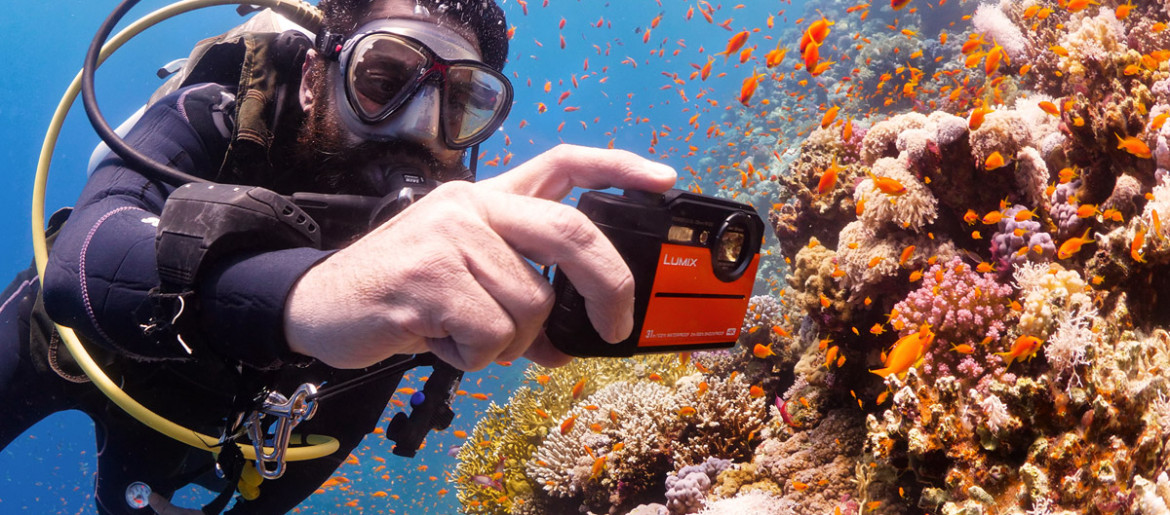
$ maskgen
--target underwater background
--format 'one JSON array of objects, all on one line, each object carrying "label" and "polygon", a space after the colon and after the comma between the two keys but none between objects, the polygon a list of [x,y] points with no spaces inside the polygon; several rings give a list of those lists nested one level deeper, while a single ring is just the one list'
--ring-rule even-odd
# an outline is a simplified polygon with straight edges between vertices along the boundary
[{"label": "underwater background", "polygon": [[[513,33],[507,73],[516,88],[515,105],[501,132],[482,146],[480,177],[492,176],[561,142],[629,150],[676,167],[680,188],[751,203],[769,225],[756,288],[738,345],[729,351],[660,355],[627,360],[579,360],[555,371],[508,362],[465,376],[451,429],[430,435],[417,459],[394,457],[382,434],[372,434],[299,513],[1170,513],[1169,315],[1170,232],[1161,223],[1170,213],[1170,3],[1154,2],[894,0],[890,2],[778,2],[508,0],[503,2]],[[48,119],[111,2],[70,1],[26,4],[0,21],[11,50],[0,78],[0,147],[8,172],[0,222],[10,244],[0,253],[0,270],[19,271],[31,260],[28,224],[32,173]],[[92,513],[93,425],[81,414],[63,412],[42,422],[0,453],[0,513]],[[159,84],[155,69],[240,21],[229,7],[185,15],[134,40],[98,73],[98,92],[106,117],[118,121],[136,110]],[[76,199],[96,138],[78,106],[70,117],[54,160],[47,205],[53,210]],[[425,368],[407,378],[385,415],[391,417],[426,374]],[[176,504],[194,507],[211,496],[191,489],[176,495]],[[148,0],[135,14],[165,5]]]}]

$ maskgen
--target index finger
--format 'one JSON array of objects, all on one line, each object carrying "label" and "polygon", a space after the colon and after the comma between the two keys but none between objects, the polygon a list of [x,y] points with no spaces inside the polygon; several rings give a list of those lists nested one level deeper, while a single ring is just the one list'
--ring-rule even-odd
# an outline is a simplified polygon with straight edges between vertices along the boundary
[{"label": "index finger", "polygon": [[677,179],[677,174],[673,168],[667,165],[649,160],[629,151],[586,147],[562,144],[499,176],[479,182],[500,191],[552,200],[560,200],[570,193],[574,187],[589,189],[602,189],[611,188],[630,189],[661,193],[672,187]]}]

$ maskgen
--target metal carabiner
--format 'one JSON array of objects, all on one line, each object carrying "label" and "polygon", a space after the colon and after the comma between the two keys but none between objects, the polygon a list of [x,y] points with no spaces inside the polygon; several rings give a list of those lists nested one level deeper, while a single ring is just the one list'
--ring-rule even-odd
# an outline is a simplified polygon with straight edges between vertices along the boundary
[{"label": "metal carabiner", "polygon": [[[250,414],[246,423],[248,435],[254,447],[256,456],[256,469],[264,479],[279,479],[285,471],[285,457],[293,429],[300,423],[313,417],[317,409],[316,399],[317,395],[317,385],[306,383],[299,386],[289,399],[278,392],[270,392],[260,408]],[[277,417],[270,431],[264,431],[264,417]],[[263,452],[266,443],[273,449],[270,453]]]}]

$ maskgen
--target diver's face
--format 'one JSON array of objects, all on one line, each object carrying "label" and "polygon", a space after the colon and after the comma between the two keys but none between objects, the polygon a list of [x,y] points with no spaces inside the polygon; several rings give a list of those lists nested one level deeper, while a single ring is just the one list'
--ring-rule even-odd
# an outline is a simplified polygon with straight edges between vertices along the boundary
[{"label": "diver's face", "polygon": [[[426,173],[437,181],[461,177],[465,172],[462,162],[464,150],[447,148],[440,130],[440,85],[433,81],[427,82],[401,107],[377,126],[382,136],[372,137],[350,116],[347,120],[342,114],[342,109],[349,109],[339,84],[344,80],[338,62],[325,60],[310,50],[302,83],[301,100],[307,116],[298,141],[298,153],[304,153],[303,164],[324,182],[320,189],[340,192],[385,195],[387,178],[404,166]],[[455,43],[462,55],[442,57],[479,59],[480,53],[474,37],[466,27],[451,23],[435,14],[414,11],[415,1],[389,0],[376,3],[356,26],[362,26],[374,20],[395,18],[415,20],[433,25],[426,28]]]}]

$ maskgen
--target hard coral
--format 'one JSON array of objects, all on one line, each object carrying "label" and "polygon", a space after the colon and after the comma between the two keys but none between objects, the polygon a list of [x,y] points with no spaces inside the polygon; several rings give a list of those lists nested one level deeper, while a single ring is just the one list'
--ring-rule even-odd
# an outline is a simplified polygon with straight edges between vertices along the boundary
[{"label": "hard coral", "polygon": [[[814,240],[810,245],[801,247],[793,260],[792,273],[786,279],[795,292],[795,305],[810,313],[821,313],[824,320],[836,320],[842,322],[847,322],[852,319],[852,315],[855,305],[847,300],[847,291],[839,285],[839,279],[834,275],[837,268],[837,253]],[[827,307],[822,304],[822,298],[826,299]]]},{"label": "hard coral", "polygon": [[1022,206],[1015,206],[1002,212],[1002,217],[997,225],[998,229],[991,239],[992,243],[991,250],[993,259],[997,262],[999,272],[1009,274],[1015,267],[1028,262],[1047,262],[1056,258],[1056,247],[1050,234],[1043,231],[1041,223],[1031,218],[1016,221],[1015,216],[1026,208]]},{"label": "hard coral", "polygon": [[951,261],[934,265],[923,276],[922,285],[895,306],[896,314],[890,323],[904,335],[916,332],[923,324],[930,324],[939,344],[951,344],[974,343],[985,337],[997,339],[1006,331],[1006,322],[1009,311],[1007,300],[1012,292],[1010,285],[1000,284],[993,273],[977,273],[972,266],[955,257]]},{"label": "hard coral", "polygon": [[860,157],[863,163],[871,166],[879,159],[883,157],[896,157],[899,153],[896,145],[899,134],[907,130],[920,129],[927,124],[927,116],[916,112],[904,113],[874,124],[867,132],[862,142]]},{"label": "hard coral", "polygon": [[[836,244],[836,236],[841,227],[854,218],[855,207],[853,197],[854,184],[864,173],[864,166],[858,163],[856,146],[843,145],[836,129],[822,129],[818,128],[801,145],[799,155],[790,166],[788,172],[778,176],[777,181],[787,197],[779,212],[774,211],[769,215],[780,243],[783,254],[791,258],[799,247],[814,237],[832,247]],[[837,176],[833,186],[824,191],[820,191],[821,182],[831,167],[837,167]]]},{"label": "hard coral", "polygon": [[673,437],[672,459],[676,465],[701,463],[706,457],[716,457],[744,461],[751,457],[756,444],[755,440],[763,425],[766,412],[764,396],[752,397],[751,387],[741,373],[725,379],[713,376],[706,378],[697,374],[680,380],[675,394],[676,400],[681,409],[693,408],[694,414],[678,416],[687,423]]},{"label": "hard coral", "polygon": [[705,461],[699,464],[686,466],[676,472],[671,472],[666,481],[667,493],[666,491],[667,506],[672,515],[677,515],[693,513],[703,508],[705,504],[705,498],[710,489],[712,482],[717,475],[731,465],[731,461],[714,457],[710,457]]},{"label": "hard coral", "polygon": [[[552,506],[584,505],[593,510],[629,509],[641,502],[640,495],[663,484],[670,462],[669,443],[685,423],[678,415],[679,403],[668,387],[649,381],[619,381],[606,386],[567,413],[559,429],[552,431],[533,454],[527,465],[528,475],[551,496],[568,502],[551,502]],[[618,442],[623,444],[620,449],[613,449]]]}]

